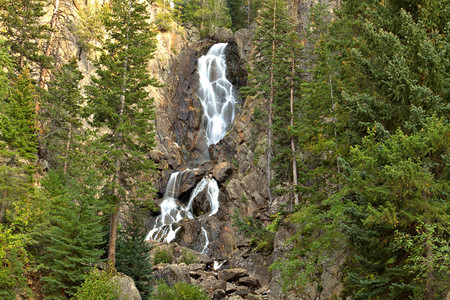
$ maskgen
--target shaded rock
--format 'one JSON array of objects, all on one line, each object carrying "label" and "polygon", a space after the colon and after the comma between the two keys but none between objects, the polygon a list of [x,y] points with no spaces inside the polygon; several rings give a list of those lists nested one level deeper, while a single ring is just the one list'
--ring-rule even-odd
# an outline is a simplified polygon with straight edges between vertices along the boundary
[{"label": "shaded rock", "polygon": [[195,271],[206,270],[206,264],[196,263],[192,263],[194,264],[188,264],[187,267],[189,271]]},{"label": "shaded rock", "polygon": [[229,295],[230,294],[236,291],[237,287],[237,286],[232,283],[228,282],[227,281],[226,287],[226,291]]},{"label": "shaded rock", "polygon": [[250,290],[246,287],[242,286],[238,286],[235,292],[236,295],[244,297],[248,295],[250,292]]},{"label": "shaded rock", "polygon": [[187,266],[184,264],[171,264],[169,265],[165,265],[163,268],[156,271],[153,274],[156,280],[163,280],[167,285],[172,287],[175,283],[180,282],[184,282],[191,283],[191,279],[189,275]]},{"label": "shaded rock", "polygon": [[249,300],[261,300],[263,299],[261,295],[258,295],[250,294],[246,296],[246,299]]},{"label": "shaded rock", "polygon": [[249,275],[246,269],[240,268],[235,268],[233,269],[228,269],[220,271],[218,274],[219,279],[224,280],[230,282],[235,281],[242,277],[249,276]]},{"label": "shaded rock", "polygon": [[119,274],[113,277],[113,280],[117,282],[119,286],[120,293],[119,300],[142,300],[142,299],[136,286],[132,278],[124,274],[120,273]]},{"label": "shaded rock", "polygon": [[260,284],[258,279],[251,277],[241,277],[243,278],[239,278],[238,283],[240,285],[248,286],[249,287],[253,287],[255,288],[260,287]]},{"label": "shaded rock", "polygon": [[213,300],[218,300],[226,298],[226,292],[222,289],[217,289],[219,290],[215,290],[212,297]]},{"label": "shaded rock", "polygon": [[202,191],[194,198],[194,199],[192,203],[192,210],[195,216],[199,216],[204,215],[210,212],[211,210],[211,203],[210,203],[207,189],[206,189]]},{"label": "shaded rock", "polygon": [[226,288],[226,281],[222,280],[219,280],[211,275],[204,280],[200,282],[200,285],[204,287],[208,293],[212,296],[214,293],[214,291],[220,289],[225,290]]},{"label": "shaded rock", "polygon": [[234,170],[234,166],[231,164],[227,162],[223,162],[218,164],[212,169],[213,176],[216,180],[217,182],[221,183],[225,181],[233,172]]}]

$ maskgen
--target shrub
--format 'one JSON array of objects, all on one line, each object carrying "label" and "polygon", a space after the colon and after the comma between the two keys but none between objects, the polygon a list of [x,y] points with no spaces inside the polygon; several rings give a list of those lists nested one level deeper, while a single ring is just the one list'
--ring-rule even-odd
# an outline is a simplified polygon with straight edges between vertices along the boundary
[{"label": "shrub", "polygon": [[170,13],[166,12],[160,12],[156,14],[155,19],[155,23],[158,29],[163,32],[168,31],[172,29],[174,25],[174,22]]},{"label": "shrub", "polygon": [[171,263],[173,259],[172,253],[169,250],[165,249],[157,249],[154,255],[154,265],[156,265],[160,263]]},{"label": "shrub", "polygon": [[211,299],[206,291],[206,290],[201,287],[197,286],[193,284],[189,284],[185,282],[180,282],[175,284],[174,287],[170,287],[166,284],[164,282],[160,282],[158,287],[153,294],[153,297],[150,299],[159,300],[206,300]]},{"label": "shrub", "polygon": [[197,257],[191,252],[185,249],[183,249],[182,252],[182,262],[188,265],[190,264],[197,263],[198,261]]},{"label": "shrub", "polygon": [[80,287],[72,300],[118,300],[120,293],[119,288],[119,284],[113,278],[116,272],[108,271],[100,271],[96,269],[86,275],[85,281]]}]

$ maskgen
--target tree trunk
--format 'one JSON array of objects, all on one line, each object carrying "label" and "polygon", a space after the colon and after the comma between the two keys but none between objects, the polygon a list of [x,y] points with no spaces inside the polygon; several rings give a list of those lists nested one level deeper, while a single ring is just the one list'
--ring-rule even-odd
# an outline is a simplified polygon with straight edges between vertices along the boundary
[{"label": "tree trunk", "polygon": [[435,288],[433,284],[435,280],[434,275],[433,254],[432,246],[429,241],[431,233],[427,228],[425,228],[427,239],[426,237],[425,244],[425,252],[427,264],[426,277],[425,295],[425,299],[430,300],[434,300],[435,298]]},{"label": "tree trunk", "polygon": [[68,156],[70,148],[72,133],[72,124],[69,124],[69,129],[68,138],[66,144],[66,150],[64,163],[63,168],[63,172],[65,176],[67,173],[67,166]]},{"label": "tree trunk", "polygon": [[[296,149],[293,135],[291,133],[291,141],[292,161],[293,183],[294,204],[297,205],[299,204],[299,198],[297,193],[295,189],[298,184],[297,171],[296,153]],[[291,80],[290,102],[290,114],[291,112],[290,125],[292,129],[294,125],[294,83],[295,65],[295,61],[293,57],[292,59]]]},{"label": "tree trunk", "polygon": [[[59,12],[59,5],[60,1],[59,0],[55,0],[54,3],[54,9],[51,20],[50,24],[50,28],[51,30],[48,42],[46,48],[44,52],[44,55],[48,56],[50,55],[51,47],[54,37],[54,30],[56,26]],[[46,87],[45,86],[45,79],[48,72],[48,69],[41,67],[40,78],[39,76],[38,86],[42,88]]]},{"label": "tree trunk", "polygon": [[272,139],[273,131],[272,133],[273,119],[272,121],[273,113],[274,87],[274,71],[275,49],[275,42],[276,20],[276,0],[274,0],[273,23],[273,28],[272,55],[270,73],[270,95],[269,99],[268,126],[269,126],[268,131],[268,147],[267,151],[268,163],[267,169],[268,191],[269,203],[272,203],[273,199],[271,192],[271,188],[270,188],[272,177],[271,163],[272,155],[271,157],[272,147]]},{"label": "tree trunk", "polygon": [[[3,223],[4,215],[5,217],[6,207],[6,203],[2,202],[1,204],[0,202],[0,224]],[[4,197],[6,200],[7,192],[7,191],[4,191]]]}]

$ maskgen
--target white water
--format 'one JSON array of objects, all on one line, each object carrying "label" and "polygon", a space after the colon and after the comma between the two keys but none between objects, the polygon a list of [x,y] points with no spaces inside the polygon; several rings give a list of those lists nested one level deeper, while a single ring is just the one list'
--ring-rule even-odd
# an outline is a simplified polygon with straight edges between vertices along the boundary
[{"label": "white water", "polygon": [[225,135],[233,121],[237,110],[236,92],[234,86],[226,79],[226,67],[225,54],[226,42],[213,45],[206,55],[201,57],[198,61],[198,67],[200,86],[198,94],[203,107],[204,113],[202,121],[206,131],[207,145],[215,144],[221,140]]},{"label": "white water", "polygon": [[[157,240],[169,243],[176,237],[176,233],[181,228],[174,226],[184,218],[191,219],[195,218],[193,211],[193,203],[195,199],[202,191],[206,191],[206,199],[209,203],[210,210],[207,214],[207,216],[211,216],[218,212],[219,206],[218,195],[219,197],[219,190],[217,182],[213,179],[209,177],[203,178],[195,187],[186,206],[179,202],[178,198],[179,196],[180,181],[181,177],[185,171],[184,171],[171,174],[163,200],[160,205],[161,213],[156,219],[153,227],[146,236],[146,240]],[[206,244],[204,247],[203,251],[206,251],[207,244],[210,244],[206,233]],[[202,231],[206,230],[202,226]]]},{"label": "white water", "polygon": [[[200,81],[198,94],[204,110],[204,114],[202,118],[203,125],[206,131],[207,147],[218,142],[223,138],[230,127],[237,112],[236,92],[234,87],[226,78],[226,68],[225,53],[226,43],[220,43],[211,47],[207,54],[199,59],[198,64],[198,69]],[[145,239],[148,240],[157,240],[169,243],[174,240],[179,229],[177,225],[183,218],[194,219],[195,217],[193,210],[194,201],[199,194],[206,191],[206,195],[205,200],[209,202],[209,211],[203,216],[208,217],[217,213],[219,209],[219,190],[217,182],[208,175],[198,183],[190,195],[189,202],[185,205],[179,201],[180,185],[181,177],[185,171],[173,173],[168,181],[166,191],[161,205],[161,214],[156,218],[155,223]],[[204,227],[200,227],[204,242],[201,253],[206,253],[210,242],[207,231]],[[215,262],[215,269],[220,268],[221,264]]]}]

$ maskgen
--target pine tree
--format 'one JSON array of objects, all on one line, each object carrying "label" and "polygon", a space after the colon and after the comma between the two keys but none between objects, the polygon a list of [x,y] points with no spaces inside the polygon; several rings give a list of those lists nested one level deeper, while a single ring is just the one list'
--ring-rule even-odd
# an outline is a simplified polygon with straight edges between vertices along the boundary
[{"label": "pine tree", "polygon": [[92,116],[91,127],[102,129],[98,134],[98,138],[103,146],[101,154],[104,160],[102,164],[104,175],[109,180],[105,189],[111,200],[112,206],[108,258],[111,265],[115,266],[115,251],[118,211],[122,203],[127,203],[140,182],[139,177],[153,169],[153,162],[147,158],[147,154],[154,144],[154,130],[151,122],[154,118],[153,102],[145,88],[150,85],[156,86],[158,82],[147,75],[147,61],[151,58],[155,49],[154,32],[148,22],[147,6],[144,2],[133,0],[115,0],[110,3],[110,10],[105,19],[105,28],[110,37],[103,46],[101,55],[95,63],[97,70],[96,76],[92,78],[92,84],[86,89],[89,95],[87,109],[87,113]]},{"label": "pine tree", "polygon": [[4,29],[2,33],[6,40],[6,44],[9,48],[17,68],[22,69],[26,64],[35,63],[42,67],[47,68],[51,68],[51,61],[50,57],[41,53],[40,42],[47,39],[48,26],[41,24],[41,19],[45,14],[44,8],[45,2],[42,0],[4,0],[0,2],[0,20]]},{"label": "pine tree", "polygon": [[134,281],[141,295],[142,299],[147,299],[151,296],[152,290],[151,279],[152,269],[149,256],[149,246],[144,239],[145,233],[145,228],[142,221],[145,217],[140,213],[138,212],[138,208],[133,208],[130,218],[125,227],[120,234],[117,245],[117,270],[133,278]]},{"label": "pine tree", "polygon": [[46,153],[45,157],[49,164],[50,168],[56,168],[63,166],[63,172],[67,174],[68,158],[72,144],[73,138],[79,131],[82,125],[81,118],[81,107],[83,99],[79,85],[83,77],[78,68],[77,62],[73,59],[67,64],[62,67],[53,74],[54,80],[48,83],[48,89],[44,94],[40,116],[43,124],[44,131],[40,138],[41,145]]},{"label": "pine tree", "polygon": [[101,180],[100,174],[95,168],[91,168],[95,151],[93,147],[80,144],[77,148],[78,152],[77,158],[71,157],[72,163],[70,175],[64,175],[62,171],[50,171],[43,182],[43,186],[47,197],[51,199],[50,208],[50,228],[46,234],[43,252],[40,256],[44,275],[42,279],[44,283],[43,289],[47,297],[53,299],[66,299],[66,296],[74,296],[78,287],[83,281],[86,273],[99,263],[101,255],[105,251],[101,248],[104,238],[103,225],[104,217],[98,212],[103,212],[106,206],[97,195]]},{"label": "pine tree", "polygon": [[277,153],[287,153],[290,158],[293,154],[289,148],[291,144],[290,135],[285,130],[290,123],[290,116],[283,113],[285,109],[289,110],[291,96],[290,92],[293,81],[297,80],[297,75],[292,70],[292,64],[296,64],[295,58],[298,53],[295,49],[297,48],[297,39],[294,31],[292,19],[287,11],[286,1],[278,0],[264,2],[257,19],[257,26],[254,35],[253,41],[256,51],[256,55],[252,58],[251,65],[249,72],[249,87],[243,91],[248,96],[255,96],[255,99],[263,99],[268,100],[268,129],[268,143],[267,147],[268,165],[267,175],[269,188],[268,189],[269,198],[272,200],[270,185],[273,178],[272,172],[272,160],[275,144],[281,146],[277,149]]}]

